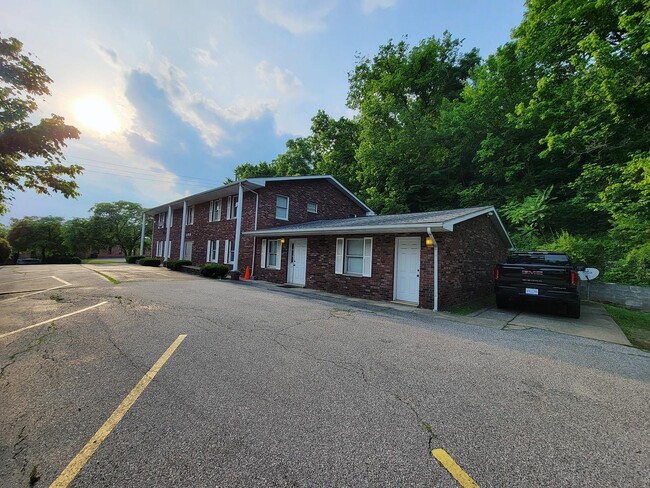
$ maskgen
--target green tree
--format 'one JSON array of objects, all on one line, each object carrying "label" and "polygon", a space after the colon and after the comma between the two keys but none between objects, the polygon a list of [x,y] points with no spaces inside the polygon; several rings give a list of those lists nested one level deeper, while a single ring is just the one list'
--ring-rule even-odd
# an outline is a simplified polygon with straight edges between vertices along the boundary
[{"label": "green tree", "polygon": [[458,98],[469,75],[481,60],[475,49],[465,53],[460,52],[461,42],[445,32],[441,39],[432,38],[424,40],[412,49],[404,40],[396,44],[392,42],[380,47],[378,54],[372,58],[360,58],[349,76],[350,86],[347,106],[359,112],[359,146],[356,152],[363,195],[370,206],[381,213],[420,211],[451,206],[458,202],[457,191],[463,180],[463,175],[448,168],[448,149],[441,141],[440,113],[443,102]]},{"label": "green tree", "polygon": [[101,233],[95,228],[93,220],[88,218],[74,218],[64,222],[62,228],[63,243],[68,253],[74,256],[86,256],[89,252],[98,250],[103,247],[107,247],[101,239],[102,237]]},{"label": "green tree", "polygon": [[[43,118],[36,126],[28,121],[37,108],[36,97],[50,94],[48,86],[52,81],[43,68],[32,61],[28,55],[22,54],[23,44],[16,38],[0,38],[0,215],[7,212],[8,201],[12,199],[11,193],[29,188],[41,194],[62,193],[66,198],[78,196],[78,186],[74,180],[75,176],[81,173],[82,167],[75,165],[67,166],[63,164],[64,157],[62,150],[66,145],[64,140],[72,138],[77,139],[80,133],[74,126],[64,124],[64,118],[54,114],[49,118]],[[25,160],[44,160],[44,165],[21,163]]]},{"label": "green tree", "polygon": [[62,234],[61,230],[63,218],[51,216],[44,217],[25,217],[21,219],[11,219],[11,227],[8,236],[8,240],[12,247],[14,252],[30,251],[40,256],[43,261],[49,256],[64,254],[64,250]]},{"label": "green tree", "polygon": [[4,238],[0,238],[0,265],[5,264],[11,255],[12,253],[12,249],[10,243]]},{"label": "green tree", "polygon": [[[140,204],[126,201],[118,201],[111,203],[99,203],[91,208],[91,227],[98,241],[103,243],[103,246],[108,247],[115,245],[119,246],[125,256],[132,255],[140,248],[142,214],[145,209]],[[151,234],[151,225],[150,221],[144,235]]]}]

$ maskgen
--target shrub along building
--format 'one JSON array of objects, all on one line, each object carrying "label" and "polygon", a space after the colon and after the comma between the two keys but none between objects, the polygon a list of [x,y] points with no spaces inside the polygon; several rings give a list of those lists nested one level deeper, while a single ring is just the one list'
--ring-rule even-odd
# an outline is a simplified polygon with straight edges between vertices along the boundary
[{"label": "shrub along building", "polygon": [[153,217],[152,255],[167,259],[189,259],[194,264],[216,262],[228,264],[235,272],[250,266],[254,278],[276,283],[285,283],[363,298],[410,303],[424,308],[447,309],[457,304],[492,293],[494,264],[503,260],[512,243],[494,207],[482,207],[400,215],[376,215],[360,200],[331,176],[306,176],[302,177],[258,178],[243,180],[147,210],[142,218]]}]

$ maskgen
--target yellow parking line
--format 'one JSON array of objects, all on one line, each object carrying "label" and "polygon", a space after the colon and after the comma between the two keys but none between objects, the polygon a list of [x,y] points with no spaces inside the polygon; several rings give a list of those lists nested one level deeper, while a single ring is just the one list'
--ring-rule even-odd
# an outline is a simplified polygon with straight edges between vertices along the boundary
[{"label": "yellow parking line", "polygon": [[52,484],[50,488],[64,488],[73,480],[101,444],[121,420],[180,344],[186,338],[185,334],[179,336],[169,347],[125,398],[108,419],[81,450],[73,459],[59,476]]},{"label": "yellow parking line", "polygon": [[81,313],[86,311],[100,306],[109,302],[104,301],[89,307],[73,312],[66,314],[35,324],[28,326],[6,333],[0,335],[0,339],[23,331],[43,325],[50,323],[57,320]]},{"label": "yellow parking line", "polygon": [[479,486],[451,457],[445,450],[439,448],[431,451],[432,456],[441,463],[443,467],[454,477],[461,487],[466,488],[479,488]]}]

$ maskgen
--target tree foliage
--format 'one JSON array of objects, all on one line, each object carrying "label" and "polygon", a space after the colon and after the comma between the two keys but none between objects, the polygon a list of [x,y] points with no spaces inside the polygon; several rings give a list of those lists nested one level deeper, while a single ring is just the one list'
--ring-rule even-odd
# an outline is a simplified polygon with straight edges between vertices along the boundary
[{"label": "tree foliage", "polygon": [[[140,245],[141,237],[142,214],[145,209],[140,204],[127,201],[119,201],[111,203],[99,203],[91,208],[92,215],[89,224],[96,240],[103,243],[105,247],[115,245],[119,246],[125,256],[134,254]],[[151,233],[151,226],[147,232]]]},{"label": "tree foliage", "polygon": [[54,216],[38,217],[31,216],[20,219],[11,219],[11,226],[8,236],[8,240],[11,245],[14,252],[30,252],[40,257],[43,263],[48,256],[65,254],[62,233],[62,226],[63,218]]},{"label": "tree foliage", "polygon": [[[78,196],[78,187],[73,178],[82,172],[81,166],[64,164],[63,149],[66,145],[65,140],[79,137],[79,132],[75,127],[65,124],[63,117],[54,114],[35,125],[29,122],[29,118],[38,109],[37,98],[50,94],[48,86],[52,81],[43,68],[32,61],[29,56],[22,53],[23,44],[17,38],[0,38],[0,214],[6,213],[8,202],[12,198],[11,193],[17,190],[22,191],[28,188],[42,194],[61,193],[67,198]],[[25,160],[42,160],[45,164],[21,163]]]},{"label": "tree foliage", "polygon": [[650,284],[648,276],[650,225],[650,6],[646,0],[527,0],[524,20],[513,31],[512,39],[482,62],[473,48],[463,52],[461,42],[447,33],[410,47],[406,41],[386,43],[371,57],[360,57],[349,77],[348,107],[355,111],[355,118],[334,120],[321,111],[313,118],[310,136],[289,141],[286,152],[271,163],[241,166],[237,175],[334,174],[379,213],[411,212],[494,204],[506,218],[516,243],[524,247],[569,250],[604,268],[605,276],[625,282]]}]

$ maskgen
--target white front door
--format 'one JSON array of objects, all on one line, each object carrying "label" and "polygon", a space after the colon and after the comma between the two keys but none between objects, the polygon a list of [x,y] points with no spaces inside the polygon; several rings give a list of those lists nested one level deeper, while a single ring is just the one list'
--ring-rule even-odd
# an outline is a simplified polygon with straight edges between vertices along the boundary
[{"label": "white front door", "polygon": [[306,271],[307,249],[307,239],[291,239],[289,243],[288,270],[288,275],[287,279],[288,283],[305,286],[306,280]]},{"label": "white front door", "polygon": [[185,240],[184,245],[183,259],[191,261],[192,259],[192,252],[193,242],[191,241],[186,241]]},{"label": "white front door", "polygon": [[421,237],[402,237],[396,239],[395,287],[395,300],[419,303],[420,252]]}]

